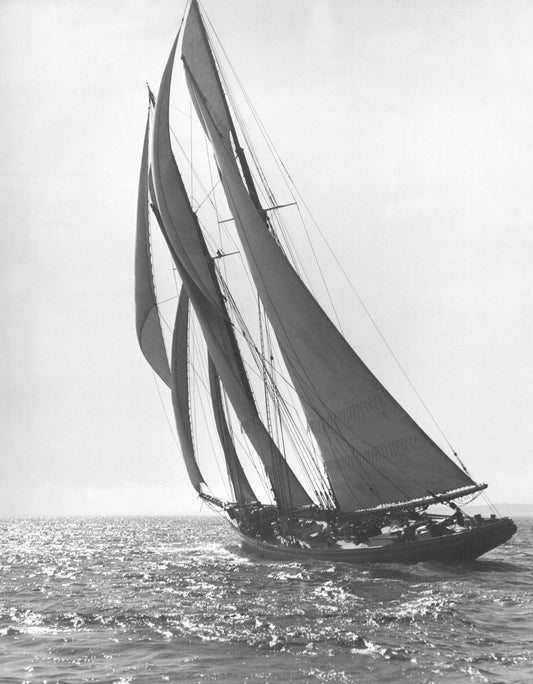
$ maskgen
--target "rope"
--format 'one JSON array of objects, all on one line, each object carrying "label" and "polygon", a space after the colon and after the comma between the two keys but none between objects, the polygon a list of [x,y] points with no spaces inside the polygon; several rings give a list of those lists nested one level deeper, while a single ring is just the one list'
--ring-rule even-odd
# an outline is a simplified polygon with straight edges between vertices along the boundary
[{"label": "rope", "polygon": [[[270,150],[279,168],[290,182],[294,191],[304,207],[346,281],[396,364],[431,420],[465,473],[470,476],[469,472],[435,417],[417,389],[374,318],[340,262],[317,222],[314,218],[308,206],[300,194],[293,179],[286,168],[261,121],[231,63],[215,30],[210,23],[211,29],[231,70],[236,82],[241,90],[247,103]],[[342,328],[317,256],[305,222],[302,216],[302,223],[330,303],[341,332]],[[244,131],[248,146],[252,148],[245,128]],[[258,167],[258,163],[252,152],[252,157]]]}]

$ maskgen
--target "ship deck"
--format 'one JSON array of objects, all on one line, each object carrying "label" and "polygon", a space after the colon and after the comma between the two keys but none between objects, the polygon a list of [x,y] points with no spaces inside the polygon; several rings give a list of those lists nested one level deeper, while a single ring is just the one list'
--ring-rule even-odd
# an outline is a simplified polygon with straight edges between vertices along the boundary
[{"label": "ship deck", "polygon": [[236,529],[241,541],[241,546],[246,552],[263,557],[276,560],[299,561],[314,560],[340,562],[355,564],[362,563],[414,563],[427,561],[450,562],[464,562],[473,560],[504,543],[516,533],[516,526],[510,518],[503,518],[487,522],[480,526],[436,537],[426,534],[418,535],[415,540],[402,542],[391,535],[374,536],[367,545],[356,545],[352,548],[335,545],[306,548],[267,541],[247,535]]}]

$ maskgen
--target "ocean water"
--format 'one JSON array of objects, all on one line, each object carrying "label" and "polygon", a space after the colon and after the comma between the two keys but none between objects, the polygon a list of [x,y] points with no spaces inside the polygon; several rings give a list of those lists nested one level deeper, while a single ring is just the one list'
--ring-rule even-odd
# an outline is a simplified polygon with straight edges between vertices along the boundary
[{"label": "ocean water", "polygon": [[360,567],[327,563],[277,563],[243,556],[230,529],[219,518],[113,518],[0,520],[0,682],[12,682],[375,682],[533,682],[533,519],[518,519],[518,533],[508,544],[467,565],[420,564],[412,566],[387,565]]}]

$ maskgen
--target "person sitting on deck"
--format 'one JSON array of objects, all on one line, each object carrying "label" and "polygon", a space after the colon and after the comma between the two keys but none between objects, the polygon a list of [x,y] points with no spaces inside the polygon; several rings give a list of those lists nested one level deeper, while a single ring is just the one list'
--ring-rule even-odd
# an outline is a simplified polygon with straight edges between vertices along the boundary
[{"label": "person sitting on deck", "polygon": [[460,526],[464,527],[465,525],[465,521],[464,516],[462,512],[458,506],[453,502],[450,502],[449,505],[455,512],[451,517],[451,519],[456,521]]}]

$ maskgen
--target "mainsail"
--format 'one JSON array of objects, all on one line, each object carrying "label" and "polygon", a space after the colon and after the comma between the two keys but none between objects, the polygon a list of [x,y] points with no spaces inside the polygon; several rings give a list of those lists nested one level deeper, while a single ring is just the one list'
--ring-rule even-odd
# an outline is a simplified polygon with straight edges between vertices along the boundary
[{"label": "mainsail", "polygon": [[196,0],[193,0],[185,26],[182,51],[188,86],[198,115],[214,150],[223,187],[254,282],[278,341],[287,369],[303,407],[308,423],[320,448],[339,507],[343,510],[355,510],[423,498],[430,492],[446,493],[452,490],[475,490],[479,487],[433,442],[383,386],[353,350],[300,279],[270,231],[249,181],[216,64]]},{"label": "mainsail", "polygon": [[158,214],[160,225],[179,274],[197,316],[210,356],[236,414],[251,443],[259,456],[269,477],[277,503],[286,510],[313,502],[292,471],[259,417],[218,283],[212,258],[209,253],[196,216],[192,210],[172,151],[169,128],[169,100],[173,63],[176,47],[176,42],[172,49],[161,83],[154,119],[152,142],[152,168],[156,199],[154,209]]}]

